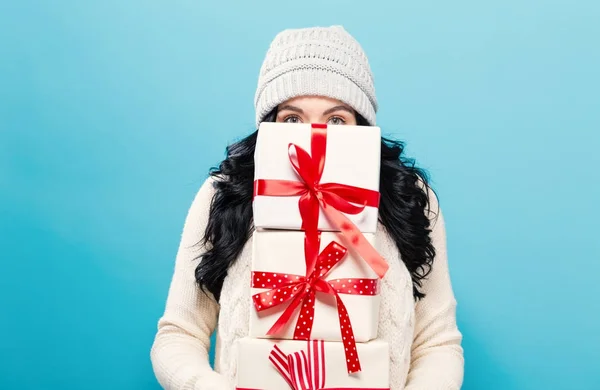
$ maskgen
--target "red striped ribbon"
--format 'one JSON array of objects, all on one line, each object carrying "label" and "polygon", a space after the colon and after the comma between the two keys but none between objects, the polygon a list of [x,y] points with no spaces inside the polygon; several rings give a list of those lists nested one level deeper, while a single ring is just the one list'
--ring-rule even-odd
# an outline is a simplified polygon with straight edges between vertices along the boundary
[{"label": "red striped ribbon", "polygon": [[[387,388],[343,387],[329,388],[325,388],[326,378],[325,347],[322,340],[308,341],[307,353],[303,350],[287,355],[276,344],[269,355],[269,359],[276,369],[283,377],[292,390],[390,390]],[[260,390],[256,389],[236,387],[237,390]]]}]

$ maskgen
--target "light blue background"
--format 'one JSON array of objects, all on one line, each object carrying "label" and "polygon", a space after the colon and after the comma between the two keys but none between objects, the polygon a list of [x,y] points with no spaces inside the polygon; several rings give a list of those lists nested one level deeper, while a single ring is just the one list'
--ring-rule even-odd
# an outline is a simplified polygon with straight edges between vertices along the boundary
[{"label": "light blue background", "polygon": [[166,295],[186,209],[210,168],[222,159],[225,145],[253,129],[253,97],[258,69],[271,38],[283,27],[342,24],[361,41],[371,60],[381,107],[379,122],[385,132],[408,142],[408,153],[431,172],[447,218],[451,268],[466,353],[465,389],[600,389],[600,331],[600,243],[599,234],[600,166],[600,54],[600,7],[596,1],[326,1],[279,2],[133,1],[0,1],[0,389],[159,389],[150,366],[149,351]]}]

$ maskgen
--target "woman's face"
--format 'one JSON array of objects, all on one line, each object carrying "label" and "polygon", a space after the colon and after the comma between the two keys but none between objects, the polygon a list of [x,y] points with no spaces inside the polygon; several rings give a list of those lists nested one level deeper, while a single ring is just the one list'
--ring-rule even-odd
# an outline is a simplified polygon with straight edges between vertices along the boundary
[{"label": "woman's face", "polygon": [[354,110],[349,106],[338,100],[325,97],[313,96],[306,96],[304,97],[297,97],[289,100],[279,105],[276,122],[291,123],[320,123],[332,125],[356,125],[356,118]]}]

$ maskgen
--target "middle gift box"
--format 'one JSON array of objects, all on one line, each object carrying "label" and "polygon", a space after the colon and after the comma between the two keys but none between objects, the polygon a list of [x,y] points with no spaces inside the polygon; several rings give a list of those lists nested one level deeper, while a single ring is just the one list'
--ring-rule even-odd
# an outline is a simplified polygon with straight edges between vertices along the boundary
[{"label": "middle gift box", "polygon": [[[251,281],[252,307],[250,315],[249,336],[256,338],[276,338],[283,339],[341,341],[351,346],[356,342],[365,342],[377,338],[380,300],[378,275],[351,249],[344,246],[341,233],[321,232],[317,258],[312,270],[307,268],[307,257],[304,232],[259,230],[254,231]],[[375,246],[375,234],[364,233],[365,238]]]}]

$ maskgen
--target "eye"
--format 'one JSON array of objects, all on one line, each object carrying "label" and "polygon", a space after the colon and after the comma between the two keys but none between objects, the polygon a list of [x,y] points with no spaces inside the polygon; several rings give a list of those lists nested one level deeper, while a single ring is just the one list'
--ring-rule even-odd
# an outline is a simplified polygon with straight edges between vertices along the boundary
[{"label": "eye", "polygon": [[283,120],[284,123],[301,123],[301,119],[296,115],[288,115],[290,116],[286,116]]},{"label": "eye", "polygon": [[338,116],[334,116],[329,119],[327,123],[331,125],[342,125],[346,124],[346,122],[343,118]]}]

